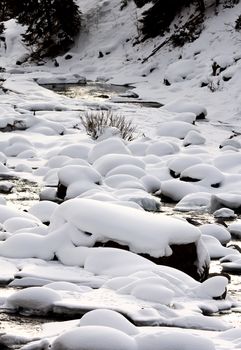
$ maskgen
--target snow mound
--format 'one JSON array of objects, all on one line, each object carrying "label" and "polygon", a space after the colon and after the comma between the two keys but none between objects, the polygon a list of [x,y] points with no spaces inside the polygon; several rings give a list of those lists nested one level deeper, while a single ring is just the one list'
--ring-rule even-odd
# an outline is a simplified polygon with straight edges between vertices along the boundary
[{"label": "snow mound", "polygon": [[200,185],[208,186],[219,187],[224,179],[224,174],[220,171],[214,166],[207,164],[197,164],[185,169],[181,172],[181,177],[180,175],[181,180],[192,181],[198,181]]},{"label": "snow mound", "polygon": [[121,314],[111,310],[99,309],[88,312],[81,319],[79,323],[79,326],[83,327],[84,326],[92,326],[96,325],[100,326],[109,327],[119,330],[130,336],[138,334],[138,331],[136,327],[123,316]]},{"label": "snow mound", "polygon": [[210,206],[211,198],[211,194],[207,192],[195,192],[197,193],[192,193],[185,196],[179,201],[175,207],[175,210],[180,211],[194,211],[192,210],[199,211],[208,211]]},{"label": "snow mound", "polygon": [[169,65],[166,70],[164,77],[164,81],[170,85],[177,82],[181,82],[185,80],[189,80],[195,77],[196,71],[196,65],[194,60],[188,59],[182,59]]},{"label": "snow mound", "polygon": [[201,230],[202,234],[214,237],[219,240],[221,244],[225,245],[231,240],[231,236],[227,229],[223,226],[216,224],[212,223],[214,224],[204,224],[198,227]]},{"label": "snow mound", "polygon": [[155,257],[167,255],[171,255],[170,244],[182,244],[199,241],[200,235],[200,231],[191,225],[177,219],[165,217],[159,217],[155,214],[144,212],[134,209],[88,199],[78,199],[76,198],[61,204],[56,210],[52,217],[50,228],[50,232],[59,229],[67,222],[75,227],[80,234],[87,237],[95,242],[104,242],[110,240],[116,241],[124,245],[128,245],[131,251],[138,253],[147,253]]},{"label": "snow mound", "polygon": [[124,141],[119,138],[113,137],[107,139],[97,143],[89,152],[88,157],[88,159],[91,164],[93,163],[99,158],[105,155],[110,153],[110,149],[112,154],[130,154],[130,152],[126,146],[125,147]]},{"label": "snow mound", "polygon": [[196,115],[196,119],[203,119],[207,115],[207,111],[205,107],[197,103],[191,102],[187,100],[183,99],[179,99],[170,103],[166,104],[164,108],[171,112],[181,113],[186,112],[191,112],[195,114]]},{"label": "snow mound", "polygon": [[50,311],[50,309],[52,306],[53,302],[61,300],[61,298],[59,294],[53,290],[43,287],[29,287],[29,288],[22,290],[16,292],[10,296],[7,300],[6,308],[18,309],[21,308],[26,310],[28,309],[33,310],[37,312],[41,310],[41,313]]},{"label": "snow mound", "polygon": [[174,176],[176,177],[180,176],[180,173],[185,170],[185,169],[194,165],[202,163],[202,161],[200,157],[189,155],[183,155],[181,154],[176,157],[168,162],[168,167]]},{"label": "snow mound", "polygon": [[113,350],[113,343],[116,350],[137,350],[137,345],[134,339],[128,335],[121,331],[110,327],[98,326],[83,326],[66,332],[56,338],[53,343],[51,347],[52,350]]},{"label": "snow mound", "polygon": [[214,212],[219,209],[224,207],[227,208],[234,210],[234,211],[237,210],[241,207],[241,194],[239,193],[217,193],[219,194],[214,194],[211,196],[210,211],[213,212]]},{"label": "snow mound", "polygon": [[108,154],[99,158],[94,162],[93,167],[103,176],[104,176],[113,169],[118,166],[125,165],[127,164],[134,165],[141,168],[141,169],[145,169],[145,164],[142,160],[130,155],[120,154],[116,154],[113,156],[112,154]]},{"label": "snow mound", "polygon": [[49,201],[41,201],[38,203],[33,205],[28,211],[31,215],[33,215],[38,218],[41,222],[46,223],[44,222],[49,222],[51,216],[54,211],[58,206],[56,203]]},{"label": "snow mound", "polygon": [[195,126],[189,123],[182,121],[171,121],[169,122],[165,122],[161,123],[157,130],[157,135],[160,136],[167,136],[174,137],[180,139],[184,139],[188,133],[192,130],[195,130],[196,128]]},{"label": "snow mound", "polygon": [[[101,174],[93,168],[88,166],[74,165],[67,165],[62,168],[57,173],[59,181],[59,190],[57,194],[58,198],[71,198],[75,197],[88,190],[92,188],[96,188],[102,181]],[[64,187],[61,190],[60,186]],[[63,189],[63,194],[61,193]]]},{"label": "snow mound", "polygon": [[138,344],[140,349],[164,350],[183,350],[181,349],[190,350],[196,349],[201,350],[215,350],[216,348],[213,342],[209,339],[205,337],[198,335],[187,334],[177,330],[170,331],[157,331],[153,333],[149,334],[141,334],[136,337],[137,344]]}]

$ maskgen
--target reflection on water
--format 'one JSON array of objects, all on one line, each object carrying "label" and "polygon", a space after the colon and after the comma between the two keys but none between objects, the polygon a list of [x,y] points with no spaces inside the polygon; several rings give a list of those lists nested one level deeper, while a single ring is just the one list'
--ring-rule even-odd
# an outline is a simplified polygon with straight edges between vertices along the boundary
[{"label": "reflection on water", "polygon": [[19,210],[28,210],[31,206],[39,201],[40,186],[36,183],[25,179],[24,179],[17,178],[10,181],[14,184],[14,186],[13,190],[9,193],[8,194],[4,194],[4,197],[9,205]]},{"label": "reflection on water", "polygon": [[103,83],[89,82],[86,84],[46,84],[42,85],[42,86],[55,92],[61,95],[66,96],[70,98],[87,100],[89,102],[94,102],[110,100],[111,102],[133,104],[138,105],[144,107],[155,108],[159,108],[163,106],[163,104],[155,101],[144,100],[140,99],[138,95],[131,91],[135,87],[124,85],[118,85]]},{"label": "reflection on water", "polygon": [[99,83],[89,82],[86,84],[48,84],[42,85],[46,88],[50,89],[59,94],[72,98],[80,99],[84,99],[89,101],[93,100],[97,100],[101,101],[110,99],[126,92],[132,88],[128,86],[108,84],[104,83],[105,84]]}]

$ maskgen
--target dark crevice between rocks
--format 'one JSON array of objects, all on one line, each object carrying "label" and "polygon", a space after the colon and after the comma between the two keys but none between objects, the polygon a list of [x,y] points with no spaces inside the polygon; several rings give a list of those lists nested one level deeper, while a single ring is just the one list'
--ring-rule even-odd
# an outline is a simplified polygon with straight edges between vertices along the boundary
[{"label": "dark crevice between rocks", "polygon": [[161,198],[161,203],[172,204],[176,204],[177,202],[175,201],[170,197],[162,193],[158,196]]},{"label": "dark crevice between rocks", "polygon": [[180,173],[178,173],[171,169],[169,169],[170,175],[174,178],[179,178],[180,177]]},{"label": "dark crevice between rocks", "polygon": [[56,195],[58,199],[64,200],[65,197],[67,192],[67,187],[60,183],[59,183],[57,188],[57,192]]},{"label": "dark crevice between rocks", "polygon": [[204,112],[201,113],[196,116],[196,120],[204,120],[206,116]]},{"label": "dark crevice between rocks", "polygon": [[197,182],[202,180],[200,179],[193,178],[186,176],[180,178],[181,181],[190,182]]}]

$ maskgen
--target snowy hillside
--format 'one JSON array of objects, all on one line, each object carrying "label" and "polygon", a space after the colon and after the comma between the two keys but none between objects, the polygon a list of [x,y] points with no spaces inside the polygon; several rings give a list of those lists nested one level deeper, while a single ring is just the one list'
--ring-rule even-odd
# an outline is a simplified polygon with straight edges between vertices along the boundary
[{"label": "snowy hillside", "polygon": [[[68,54],[72,56],[70,60],[65,59],[66,55],[56,58],[60,66],[56,69],[51,61],[41,69],[58,73],[67,72],[73,74],[77,73],[93,80],[100,79],[110,82],[136,85],[136,90],[141,96],[151,98],[166,103],[176,98],[186,98],[204,104],[208,110],[209,118],[217,120],[223,120],[235,123],[240,114],[240,88],[239,84],[240,70],[240,33],[234,29],[236,20],[241,12],[241,4],[237,4],[232,8],[224,8],[221,4],[216,15],[214,6],[207,9],[204,24],[204,28],[199,38],[192,43],[186,44],[182,47],[174,48],[171,44],[167,44],[153,56],[144,63],[142,63],[152,52],[159,45],[172,35],[174,28],[166,36],[148,40],[142,43],[136,44],[137,40],[140,36],[140,24],[138,22],[144,9],[137,9],[133,1],[128,2],[128,6],[120,11],[120,0],[106,1],[87,0],[78,2],[82,12],[83,24],[80,37],[76,40],[76,44]],[[7,37],[7,51],[1,46],[1,67],[7,65],[13,67],[16,60],[24,54],[25,48],[15,39],[15,34],[19,31],[11,19],[8,26]],[[215,61],[222,68],[223,72],[217,76],[212,76],[212,65]],[[172,85],[168,87],[163,84],[165,78]],[[186,13],[183,13],[184,21]]]}]

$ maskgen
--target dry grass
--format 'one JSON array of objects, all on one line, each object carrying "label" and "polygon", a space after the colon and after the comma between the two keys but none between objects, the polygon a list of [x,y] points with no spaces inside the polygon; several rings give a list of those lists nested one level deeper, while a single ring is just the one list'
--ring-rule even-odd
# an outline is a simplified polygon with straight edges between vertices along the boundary
[{"label": "dry grass", "polygon": [[128,121],[121,115],[114,115],[113,111],[88,111],[85,115],[80,117],[82,124],[86,130],[87,134],[94,139],[98,139],[97,138],[102,135],[105,130],[110,127],[114,127],[118,129],[122,138],[128,141],[132,141],[134,138],[134,134],[136,130],[136,127],[132,125],[132,121]]}]

